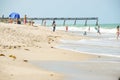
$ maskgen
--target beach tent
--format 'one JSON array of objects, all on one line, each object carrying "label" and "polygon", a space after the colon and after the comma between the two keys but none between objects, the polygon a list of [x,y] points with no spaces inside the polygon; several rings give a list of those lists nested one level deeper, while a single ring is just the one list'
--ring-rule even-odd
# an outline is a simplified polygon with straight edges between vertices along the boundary
[{"label": "beach tent", "polygon": [[12,19],[19,19],[20,18],[20,14],[15,12],[12,13],[8,16]]}]

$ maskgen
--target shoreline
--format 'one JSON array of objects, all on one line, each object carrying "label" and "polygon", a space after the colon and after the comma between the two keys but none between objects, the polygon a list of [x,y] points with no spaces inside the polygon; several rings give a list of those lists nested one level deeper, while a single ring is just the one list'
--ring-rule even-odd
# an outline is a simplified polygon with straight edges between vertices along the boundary
[{"label": "shoreline", "polygon": [[[70,49],[60,48],[61,49],[68,50],[80,53],[91,55],[102,56],[104,56],[114,58],[120,58],[120,56],[118,55],[105,54],[103,52],[102,54],[100,53],[101,54],[95,53],[85,52],[74,50]],[[58,47],[57,46],[57,48],[58,48]]]},{"label": "shoreline", "polygon": [[55,73],[57,72],[47,70],[42,67],[39,67],[30,63],[30,61],[54,61],[58,62],[60,61],[67,62],[65,61],[72,62],[76,62],[94,60],[111,59],[111,57],[101,56],[91,54],[87,54],[80,52],[71,51],[69,50],[59,49],[54,46],[59,45],[59,43],[58,43],[60,39],[71,39],[75,40],[82,39],[89,39],[89,38],[81,36],[74,35],[67,33],[63,31],[59,31],[53,32],[46,28],[47,27],[40,26],[36,27],[25,25],[8,24],[0,23],[0,37],[2,37],[1,41],[0,42],[0,63],[1,61],[0,68],[0,80],[36,80],[64,80],[65,75],[60,73]]}]

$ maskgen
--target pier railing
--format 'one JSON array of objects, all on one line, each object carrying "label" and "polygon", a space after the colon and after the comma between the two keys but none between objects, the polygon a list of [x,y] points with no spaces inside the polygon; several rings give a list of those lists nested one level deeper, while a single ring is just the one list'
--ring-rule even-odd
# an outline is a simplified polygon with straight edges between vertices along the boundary
[{"label": "pier railing", "polygon": [[90,20],[95,20],[96,21],[95,25],[98,26],[98,17],[94,17],[86,18],[82,17],[84,18],[27,18],[30,20],[42,20],[42,24],[41,22],[42,25],[44,21],[49,20],[63,20],[64,21],[63,24],[64,26],[67,20],[74,20],[74,25],[76,25],[76,21],[79,20],[85,20],[85,26],[87,26],[87,21]]}]

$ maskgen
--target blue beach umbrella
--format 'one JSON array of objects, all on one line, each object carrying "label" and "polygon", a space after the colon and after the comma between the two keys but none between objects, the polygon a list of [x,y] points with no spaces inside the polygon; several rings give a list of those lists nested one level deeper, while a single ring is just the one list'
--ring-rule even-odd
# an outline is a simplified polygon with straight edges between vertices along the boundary
[{"label": "blue beach umbrella", "polygon": [[12,12],[14,13],[12,13],[8,16],[13,19],[19,19],[20,18],[20,14],[18,13]]}]

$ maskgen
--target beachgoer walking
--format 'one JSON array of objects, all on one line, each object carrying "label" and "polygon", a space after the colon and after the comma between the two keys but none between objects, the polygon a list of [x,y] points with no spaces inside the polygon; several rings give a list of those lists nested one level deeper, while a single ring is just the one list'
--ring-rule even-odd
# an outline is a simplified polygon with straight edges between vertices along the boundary
[{"label": "beachgoer walking", "polygon": [[84,31],[83,35],[85,35],[83,36],[87,35],[87,31]]},{"label": "beachgoer walking", "polygon": [[100,30],[100,26],[98,26],[97,31],[97,33],[101,34]]},{"label": "beachgoer walking", "polygon": [[88,28],[88,31],[90,31],[90,25]]},{"label": "beachgoer walking", "polygon": [[118,25],[117,27],[117,33],[116,31],[117,38],[118,40],[120,33],[120,27]]},{"label": "beachgoer walking", "polygon": [[68,30],[68,26],[66,26],[66,33]]},{"label": "beachgoer walking", "polygon": [[24,24],[28,23],[27,22],[27,15],[25,15],[24,18]]},{"label": "beachgoer walking", "polygon": [[46,26],[46,20],[44,20],[44,26]]},{"label": "beachgoer walking", "polygon": [[52,24],[53,28],[53,32],[55,32],[56,26],[56,25],[54,20]]}]

